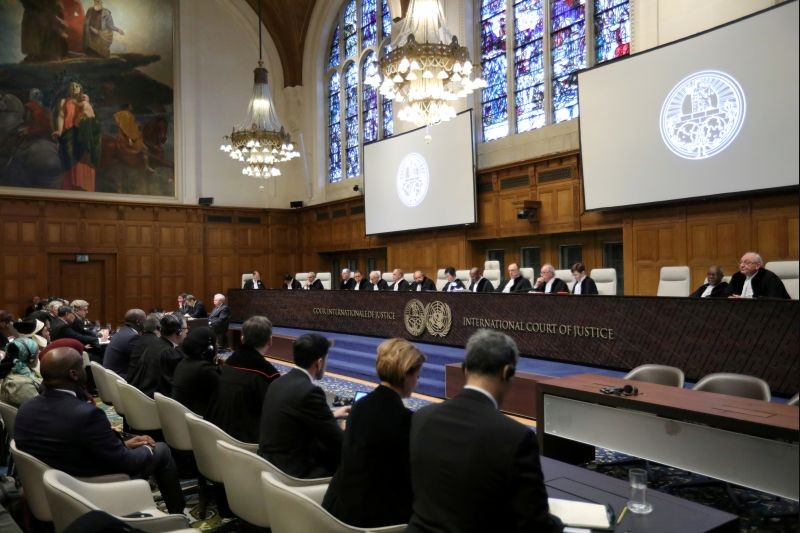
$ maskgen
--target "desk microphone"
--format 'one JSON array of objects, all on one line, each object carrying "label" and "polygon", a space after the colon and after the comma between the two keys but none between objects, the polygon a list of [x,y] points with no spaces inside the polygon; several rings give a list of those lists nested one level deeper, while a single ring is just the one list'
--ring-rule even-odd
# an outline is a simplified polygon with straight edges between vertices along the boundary
[{"label": "desk microphone", "polygon": [[638,389],[630,384],[627,384],[622,387],[602,387],[600,390],[601,393],[626,397],[638,395]]}]

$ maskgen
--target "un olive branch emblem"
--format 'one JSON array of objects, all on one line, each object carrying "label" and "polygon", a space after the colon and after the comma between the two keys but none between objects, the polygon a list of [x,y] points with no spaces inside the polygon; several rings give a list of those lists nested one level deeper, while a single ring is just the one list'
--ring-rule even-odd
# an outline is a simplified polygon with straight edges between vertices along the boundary
[{"label": "un olive branch emblem", "polygon": [[427,306],[417,299],[412,299],[407,302],[404,312],[404,320],[407,331],[412,335],[419,336],[426,330],[433,336],[445,337],[449,332],[452,325],[452,314],[449,305],[440,301],[431,302]]}]

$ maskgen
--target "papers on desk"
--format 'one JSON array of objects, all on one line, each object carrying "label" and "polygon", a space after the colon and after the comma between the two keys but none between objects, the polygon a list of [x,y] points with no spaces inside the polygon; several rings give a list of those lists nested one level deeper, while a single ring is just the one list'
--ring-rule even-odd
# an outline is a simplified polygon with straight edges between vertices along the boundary
[{"label": "papers on desk", "polygon": [[562,521],[565,526],[570,526],[580,528],[603,529],[609,529],[613,528],[612,520],[605,505],[591,503],[552,498],[548,498],[549,509],[550,513],[556,516]]}]

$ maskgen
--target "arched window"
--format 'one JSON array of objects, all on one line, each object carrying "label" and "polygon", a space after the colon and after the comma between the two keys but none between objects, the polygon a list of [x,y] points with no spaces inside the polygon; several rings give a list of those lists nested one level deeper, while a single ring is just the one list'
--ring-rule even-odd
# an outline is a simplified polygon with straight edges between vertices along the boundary
[{"label": "arched window", "polygon": [[[509,132],[520,133],[578,116],[577,70],[630,53],[630,0],[480,0],[481,66],[487,86],[482,92],[482,129],[484,142],[507,136]],[[508,106],[509,95],[514,94],[514,106]],[[515,65],[511,69],[507,68],[508,63]]]},{"label": "arched window", "polygon": [[365,82],[379,72],[379,53],[388,45],[392,22],[387,0],[347,0],[336,19],[329,47],[329,54],[325,69],[325,78],[328,82],[328,183],[336,183],[344,179],[361,176],[361,152],[363,143],[370,142],[389,136],[393,133],[392,103],[379,95],[377,90]]}]

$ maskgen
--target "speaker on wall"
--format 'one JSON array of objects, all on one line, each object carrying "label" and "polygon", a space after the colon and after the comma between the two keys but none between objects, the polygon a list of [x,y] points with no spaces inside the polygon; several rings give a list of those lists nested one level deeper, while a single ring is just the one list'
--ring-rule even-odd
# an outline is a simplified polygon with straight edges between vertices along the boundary
[{"label": "speaker on wall", "polygon": [[212,205],[214,201],[214,197],[200,197],[199,200],[199,205],[208,206]]},{"label": "speaker on wall", "polygon": [[293,208],[299,208],[303,207],[303,201],[290,201],[290,207]]}]

